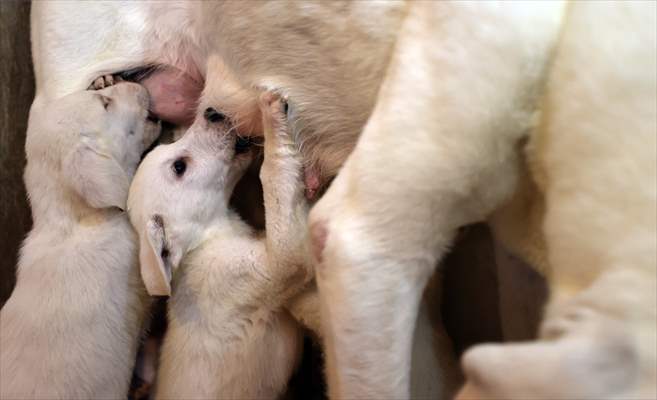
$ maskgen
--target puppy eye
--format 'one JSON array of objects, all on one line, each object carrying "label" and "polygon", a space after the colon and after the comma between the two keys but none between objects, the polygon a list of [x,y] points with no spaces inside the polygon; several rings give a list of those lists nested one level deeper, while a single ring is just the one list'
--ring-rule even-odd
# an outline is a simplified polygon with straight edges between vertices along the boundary
[{"label": "puppy eye", "polygon": [[105,110],[107,110],[112,100],[111,98],[103,95],[98,95]]},{"label": "puppy eye", "polygon": [[179,177],[180,177],[185,173],[187,165],[185,160],[181,158],[177,159],[176,159],[172,165],[172,168],[175,174]]}]

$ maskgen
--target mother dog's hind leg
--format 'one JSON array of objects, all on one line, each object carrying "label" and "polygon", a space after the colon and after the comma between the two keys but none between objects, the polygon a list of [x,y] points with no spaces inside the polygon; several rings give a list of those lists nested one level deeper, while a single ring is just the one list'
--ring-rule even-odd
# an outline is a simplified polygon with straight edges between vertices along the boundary
[{"label": "mother dog's hind leg", "polygon": [[544,230],[550,264],[550,301],[544,315],[538,340],[527,343],[490,344],[472,347],[464,356],[463,364],[468,380],[460,398],[531,399],[657,399],[657,98],[657,5],[653,2],[575,2],[571,6],[551,70],[548,88],[543,103],[548,111],[534,139],[535,164],[541,172],[546,202]]},{"label": "mother dog's hind leg", "polygon": [[518,2],[512,8],[489,3],[476,4],[437,2],[418,2],[411,5],[375,109],[354,151],[327,193],[311,211],[310,230],[315,256],[318,260],[317,277],[320,293],[323,330],[325,334],[329,391],[332,398],[405,398],[409,396],[409,374],[413,331],[422,291],[438,260],[449,246],[458,227],[484,218],[512,192],[517,171],[516,143],[530,127],[536,98],[549,51],[559,25],[561,10],[559,3],[525,5]]}]

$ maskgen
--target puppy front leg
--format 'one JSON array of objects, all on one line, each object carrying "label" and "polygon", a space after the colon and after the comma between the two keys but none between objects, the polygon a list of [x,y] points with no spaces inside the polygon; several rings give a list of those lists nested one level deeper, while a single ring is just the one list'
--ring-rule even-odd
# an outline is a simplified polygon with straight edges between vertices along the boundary
[{"label": "puppy front leg", "polygon": [[483,219],[513,191],[517,169],[516,143],[531,126],[537,91],[550,48],[559,26],[560,5],[514,4],[513,10],[490,3],[417,2],[411,4],[375,108],[354,151],[327,193],[311,211],[310,229],[313,251],[319,262],[317,269],[322,325],[326,347],[329,390],[331,398],[407,398],[409,394],[409,377],[412,337],[422,291],[436,263],[450,244],[457,228],[465,224]]},{"label": "puppy front leg", "polygon": [[312,277],[311,264],[306,247],[306,228],[308,208],[304,195],[301,159],[295,144],[288,132],[285,103],[275,94],[268,92],[261,95],[260,102],[265,139],[264,152],[264,160],[260,175],[263,187],[266,223],[266,239],[267,261],[271,287],[268,293],[284,301],[297,294]]}]

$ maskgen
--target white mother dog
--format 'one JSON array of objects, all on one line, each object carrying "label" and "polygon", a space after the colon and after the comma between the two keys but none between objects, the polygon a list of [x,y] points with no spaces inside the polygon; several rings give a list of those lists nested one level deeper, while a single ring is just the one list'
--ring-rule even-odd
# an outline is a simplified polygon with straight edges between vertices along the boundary
[{"label": "white mother dog", "polygon": [[[369,117],[357,149],[311,217],[316,254],[321,266],[318,277],[321,295],[330,391],[334,397],[408,397],[411,338],[422,288],[461,225],[490,217],[515,194],[521,176],[541,189],[522,198],[534,199],[495,223],[509,246],[549,271],[554,288],[543,334],[544,343],[533,343],[522,358],[512,348],[482,349],[467,356],[466,370],[478,393],[500,398],[509,395],[547,397],[654,396],[656,392],[655,239],[655,158],[655,57],[655,3],[606,3],[326,2],[192,2],[89,5],[39,3],[33,14],[33,37],[38,96],[35,105],[58,92],[84,88],[98,76],[149,63],[169,63],[192,73],[191,63],[203,74],[207,53],[218,53],[245,87],[265,87],[283,94],[295,110],[297,133],[309,173],[308,186],[321,185],[340,168]],[[521,147],[539,121],[528,154]],[[526,372],[513,381],[509,370]],[[582,351],[575,358],[568,358],[574,347]],[[610,290],[623,294],[609,301]],[[572,385],[553,385],[567,378]]]}]

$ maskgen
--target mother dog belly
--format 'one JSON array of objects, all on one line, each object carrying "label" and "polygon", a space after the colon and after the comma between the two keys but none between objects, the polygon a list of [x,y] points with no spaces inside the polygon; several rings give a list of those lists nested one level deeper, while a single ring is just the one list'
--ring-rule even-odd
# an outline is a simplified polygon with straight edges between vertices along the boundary
[{"label": "mother dog belly", "polygon": [[196,4],[188,2],[169,2],[159,3],[111,1],[107,2],[36,2],[32,5],[31,18],[31,36],[36,85],[35,108],[46,101],[55,99],[76,91],[85,90],[97,77],[143,67],[166,65],[174,67],[155,71],[145,83],[151,93],[152,110],[162,112],[164,119],[179,124],[189,119],[189,109],[196,101],[201,92],[204,71],[196,66],[204,67],[193,34]]}]

